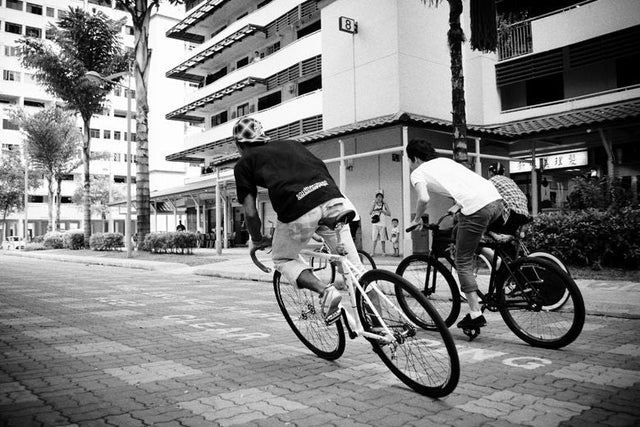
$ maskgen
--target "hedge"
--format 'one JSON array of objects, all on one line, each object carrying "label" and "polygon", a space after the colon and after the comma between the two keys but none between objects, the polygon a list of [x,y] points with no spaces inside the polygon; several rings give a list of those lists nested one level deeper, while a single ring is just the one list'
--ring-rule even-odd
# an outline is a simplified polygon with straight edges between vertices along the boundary
[{"label": "hedge", "polygon": [[68,231],[63,234],[63,242],[64,248],[75,250],[82,249],[84,248],[84,232],[81,230],[75,230],[71,231]]},{"label": "hedge", "polygon": [[93,233],[90,238],[90,247],[92,250],[99,251],[113,250],[122,248],[124,245],[124,239],[122,233]]},{"label": "hedge", "polygon": [[64,242],[63,233],[57,232],[47,232],[44,236],[43,241],[44,247],[48,249],[60,249],[64,248]]},{"label": "hedge", "polygon": [[597,269],[603,266],[636,269],[640,268],[640,209],[625,208],[615,212],[592,209],[563,213],[548,213],[538,215],[534,220],[524,240],[529,249],[545,250],[558,256],[570,265],[587,266]]},{"label": "hedge", "polygon": [[173,232],[155,233],[146,234],[142,247],[143,250],[156,253],[160,252],[165,253],[169,252],[174,253],[188,254],[192,253],[192,249],[196,247],[197,241],[197,237],[195,233],[189,232]]}]

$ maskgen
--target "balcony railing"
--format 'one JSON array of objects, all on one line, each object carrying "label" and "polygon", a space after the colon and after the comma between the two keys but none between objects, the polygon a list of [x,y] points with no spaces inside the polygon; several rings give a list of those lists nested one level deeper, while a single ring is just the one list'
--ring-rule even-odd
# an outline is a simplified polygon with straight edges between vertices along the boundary
[{"label": "balcony railing", "polygon": [[531,21],[527,20],[510,26],[505,29],[500,31],[498,35],[498,55],[500,61],[527,54],[532,52],[532,42]]}]

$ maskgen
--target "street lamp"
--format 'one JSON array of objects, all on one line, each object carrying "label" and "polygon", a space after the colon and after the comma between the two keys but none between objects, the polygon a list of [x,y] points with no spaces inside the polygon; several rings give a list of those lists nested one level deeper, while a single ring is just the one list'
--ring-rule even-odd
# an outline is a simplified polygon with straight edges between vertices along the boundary
[{"label": "street lamp", "polygon": [[[126,115],[127,127],[127,134],[126,138],[127,146],[127,176],[126,181],[127,185],[126,192],[126,210],[125,233],[125,242],[127,254],[127,258],[130,258],[132,254],[131,240],[131,120],[131,70],[103,76],[94,71],[89,71],[84,74],[87,80],[95,84],[99,84],[104,82],[114,84],[126,89],[127,93],[127,111]],[[127,75],[127,83],[126,87],[114,80]]]}]

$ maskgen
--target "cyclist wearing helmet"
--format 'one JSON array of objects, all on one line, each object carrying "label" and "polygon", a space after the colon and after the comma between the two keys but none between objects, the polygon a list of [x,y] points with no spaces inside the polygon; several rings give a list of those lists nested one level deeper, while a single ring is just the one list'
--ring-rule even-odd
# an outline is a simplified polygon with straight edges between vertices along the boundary
[{"label": "cyclist wearing helmet", "polygon": [[516,233],[519,226],[525,223],[529,220],[529,214],[527,206],[527,198],[514,181],[504,175],[505,169],[501,163],[494,163],[489,166],[489,179],[496,188],[503,199],[505,204],[503,216],[493,223],[489,229],[496,232],[512,235]]},{"label": "cyclist wearing helmet", "polygon": [[[291,283],[296,283],[298,287],[312,290],[320,294],[324,317],[334,320],[342,296],[333,285],[327,285],[318,279],[307,264],[299,259],[298,255],[316,232],[323,237],[331,249],[335,250],[337,243],[335,232],[318,229],[318,223],[322,218],[331,217],[347,209],[355,210],[353,204],[343,196],[324,163],[298,142],[286,140],[271,140],[265,134],[259,121],[245,116],[236,123],[233,130],[235,143],[241,156],[234,169],[238,200],[244,205],[246,223],[253,245],[261,248],[272,246],[272,256],[276,269]],[[272,205],[277,215],[277,222],[272,242],[261,234],[261,222],[256,205],[257,187],[266,188]],[[344,226],[340,232],[340,239],[350,261],[357,266],[362,266],[349,230]]]}]

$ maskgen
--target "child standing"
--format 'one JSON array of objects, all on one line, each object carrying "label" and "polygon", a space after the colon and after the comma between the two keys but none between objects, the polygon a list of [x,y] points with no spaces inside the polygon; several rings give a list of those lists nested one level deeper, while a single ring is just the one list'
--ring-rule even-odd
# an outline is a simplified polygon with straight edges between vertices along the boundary
[{"label": "child standing", "polygon": [[398,257],[400,256],[399,249],[400,230],[398,229],[399,222],[397,218],[393,218],[392,221],[391,235],[391,239],[390,239],[392,244],[394,253],[393,256]]}]

